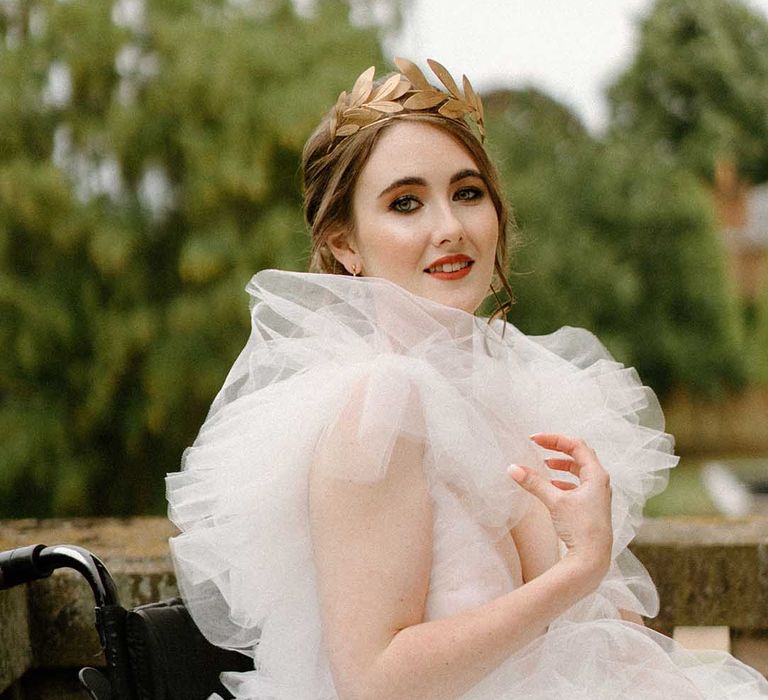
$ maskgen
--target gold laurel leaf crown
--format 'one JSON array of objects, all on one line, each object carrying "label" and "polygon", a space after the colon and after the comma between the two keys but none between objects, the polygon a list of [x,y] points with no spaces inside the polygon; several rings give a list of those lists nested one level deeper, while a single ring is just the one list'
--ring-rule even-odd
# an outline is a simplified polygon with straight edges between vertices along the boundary
[{"label": "gold laurel leaf crown", "polygon": [[392,75],[374,89],[375,67],[371,66],[357,78],[350,93],[345,91],[341,93],[332,112],[329,124],[331,143],[329,150],[337,144],[337,140],[352,135],[376,122],[406,114],[438,114],[444,117],[467,125],[467,117],[475,123],[481,143],[485,137],[484,113],[482,103],[466,76],[462,76],[463,93],[447,69],[435,60],[427,59],[428,66],[446,89],[442,90],[430,84],[420,69],[412,62],[403,58],[395,58],[394,63],[401,72]]}]

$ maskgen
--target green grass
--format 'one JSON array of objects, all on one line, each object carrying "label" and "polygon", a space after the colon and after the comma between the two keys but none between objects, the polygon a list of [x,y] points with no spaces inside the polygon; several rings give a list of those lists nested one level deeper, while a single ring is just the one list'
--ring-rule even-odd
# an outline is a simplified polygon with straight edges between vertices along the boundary
[{"label": "green grass", "polygon": [[762,457],[747,458],[741,457],[705,458],[681,458],[680,464],[670,472],[669,485],[666,490],[648,501],[644,512],[647,517],[675,516],[682,515],[705,516],[717,515],[718,512],[707,493],[700,477],[701,466],[708,461],[717,461],[726,464],[746,483],[768,482],[768,458]]},{"label": "green grass", "polygon": [[717,515],[717,511],[705,489],[699,473],[702,462],[696,459],[688,459],[682,458],[678,466],[671,470],[667,490],[647,501],[644,512],[647,517],[655,517],[685,515],[708,516]]}]

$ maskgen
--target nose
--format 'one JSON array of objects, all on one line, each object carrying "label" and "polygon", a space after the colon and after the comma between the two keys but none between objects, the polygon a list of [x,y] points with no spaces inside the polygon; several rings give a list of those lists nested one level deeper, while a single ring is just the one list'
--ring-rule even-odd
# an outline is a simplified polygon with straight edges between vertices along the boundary
[{"label": "nose", "polygon": [[449,202],[444,202],[437,207],[433,224],[433,244],[439,247],[445,245],[455,244],[461,241],[465,234],[463,222]]}]

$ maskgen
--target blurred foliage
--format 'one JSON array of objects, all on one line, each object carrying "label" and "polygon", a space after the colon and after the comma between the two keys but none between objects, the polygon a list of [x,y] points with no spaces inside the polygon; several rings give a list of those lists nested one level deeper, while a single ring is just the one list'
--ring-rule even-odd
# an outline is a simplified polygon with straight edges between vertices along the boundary
[{"label": "blurred foliage", "polygon": [[[380,48],[381,33],[399,21],[400,0],[317,0],[307,14],[298,14],[289,0],[124,0],[111,2],[15,0],[0,7],[0,245],[0,517],[46,515],[162,512],[162,475],[177,468],[183,447],[190,444],[249,329],[244,283],[261,267],[304,268],[308,243],[300,211],[298,168],[303,142],[340,91],[367,65],[386,66]],[[594,329],[622,361],[637,366],[644,380],[663,393],[675,386],[710,394],[768,375],[768,368],[750,359],[768,344],[768,297],[754,306],[749,338],[738,305],[726,283],[723,254],[701,177],[718,148],[738,157],[740,168],[758,176],[767,138],[750,124],[756,109],[765,121],[764,92],[734,104],[697,84],[701,74],[720,71],[720,93],[739,95],[764,83],[768,69],[744,47],[732,46],[731,23],[710,27],[721,5],[736,18],[748,16],[734,3],[700,2],[703,34],[716,33],[721,58],[711,60],[706,36],[694,51],[683,41],[680,60],[690,81],[669,80],[684,91],[701,90],[702,119],[672,130],[656,95],[632,86],[654,66],[660,76],[675,69],[663,17],[690,12],[690,0],[660,0],[643,26],[639,57],[612,91],[615,119],[608,137],[593,137],[569,110],[535,90],[495,94],[486,98],[492,152],[498,160],[524,236],[513,260],[513,284],[519,300],[510,319],[529,333],[546,333],[565,323]],[[761,47],[765,21],[747,44]]]},{"label": "blurred foliage", "polygon": [[768,28],[764,15],[739,0],[658,0],[640,26],[639,46],[632,64],[609,91],[613,114],[612,125],[616,133],[636,139],[642,136],[649,147],[655,148],[658,156],[674,159],[701,175],[712,177],[715,158],[724,157],[737,163],[743,176],[756,183],[768,179]]},{"label": "blurred foliage", "polygon": [[289,0],[232,3],[225,0],[149,0],[142,2],[60,2],[56,0],[17,0],[0,7],[0,282],[0,516],[163,511],[162,476],[177,468],[182,447],[191,442],[248,331],[246,281],[260,267],[301,268],[307,245],[300,209],[298,170],[302,144],[322,114],[363,65],[381,64],[379,29],[349,23],[350,5],[340,0],[317,0],[308,16],[298,16]]},{"label": "blurred foliage", "polygon": [[591,137],[568,109],[535,90],[492,94],[488,99],[489,130],[522,234],[522,244],[514,256],[512,282],[518,300],[509,317],[527,333],[548,333],[565,324],[587,327],[595,331],[619,359],[636,367],[645,381],[662,394],[679,386],[710,394],[742,384],[749,373],[743,350],[739,308],[727,285],[723,249],[713,220],[711,198],[695,175],[655,156],[630,136],[602,139]]},{"label": "blurred foliage", "polygon": [[[713,181],[716,162],[734,164],[741,180],[754,185],[768,180],[768,20],[741,0],[657,0],[639,27],[639,45],[633,62],[608,91],[612,112],[610,140],[635,145],[637,151],[644,151],[659,167],[693,173],[699,181]],[[741,339],[736,348],[742,356],[748,382],[768,383],[768,285],[764,285],[757,299],[741,299],[723,309],[714,338],[720,338],[722,323],[727,323],[731,338],[735,327]],[[699,300],[710,294],[712,311],[723,306],[720,278],[712,274],[711,264],[700,268],[686,266],[688,280],[698,285]],[[689,343],[691,371],[697,371],[702,352]],[[731,356],[726,352],[724,359],[730,374]],[[703,353],[710,355],[707,337]],[[694,249],[701,250],[700,236]],[[697,273],[700,277],[697,283],[691,278]],[[683,359],[687,349],[680,346]]]},{"label": "blurred foliage", "polygon": [[768,287],[754,304],[754,332],[748,336],[748,352],[754,366],[754,378],[757,383],[768,386]]}]

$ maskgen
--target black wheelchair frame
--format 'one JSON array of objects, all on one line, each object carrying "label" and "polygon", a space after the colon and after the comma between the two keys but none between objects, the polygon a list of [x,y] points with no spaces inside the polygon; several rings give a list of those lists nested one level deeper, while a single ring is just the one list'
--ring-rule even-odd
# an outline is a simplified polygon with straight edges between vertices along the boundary
[{"label": "black wheelchair frame", "polygon": [[221,671],[244,671],[254,668],[252,659],[235,651],[221,649],[208,642],[196,626],[180,598],[175,598],[128,609],[121,606],[114,580],[101,560],[88,550],[74,545],[48,546],[37,544],[0,552],[0,591],[50,576],[56,569],[69,568],[81,573],[90,587],[95,601],[95,624],[107,664],[104,672],[91,667],[82,668],[79,673],[80,681],[91,700],[206,700],[214,691],[226,699],[232,697],[218,681]]}]

